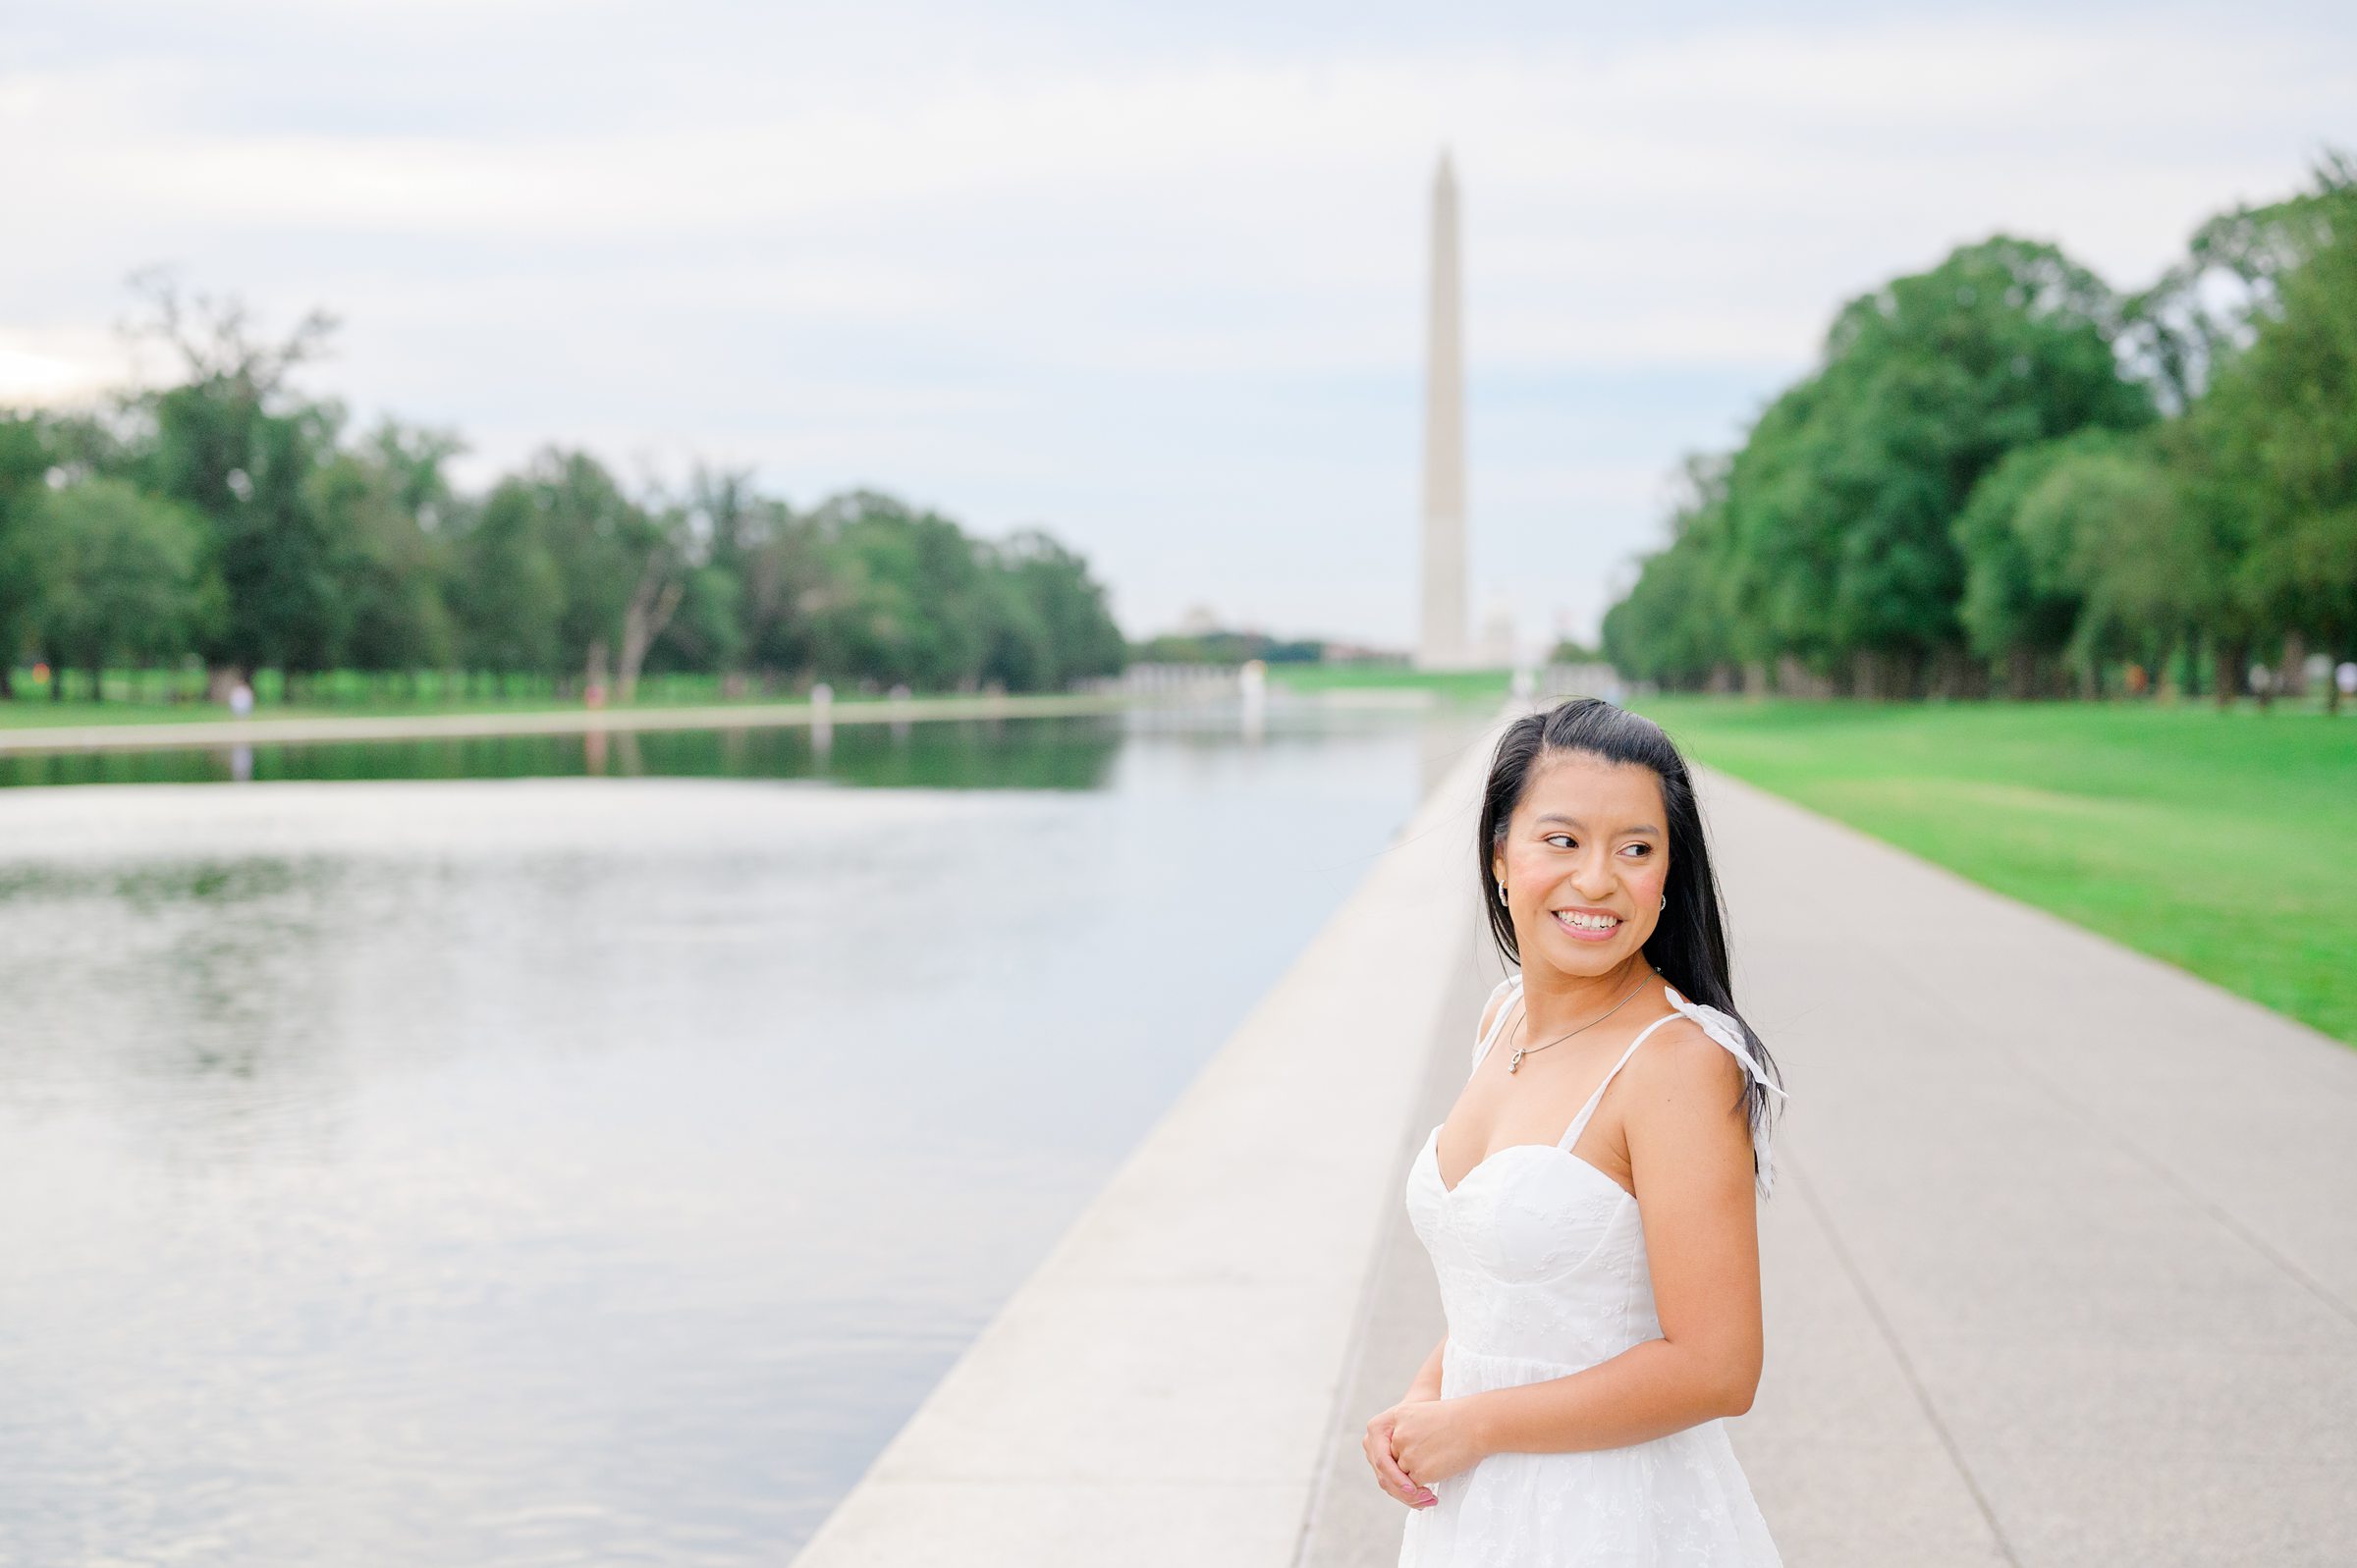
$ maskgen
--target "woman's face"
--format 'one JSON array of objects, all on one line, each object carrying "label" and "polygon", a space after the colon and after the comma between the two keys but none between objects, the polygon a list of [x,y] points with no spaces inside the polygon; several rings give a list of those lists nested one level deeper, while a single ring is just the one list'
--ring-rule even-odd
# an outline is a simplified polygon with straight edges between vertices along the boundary
[{"label": "woman's face", "polygon": [[1658,776],[1642,766],[1613,763],[1587,752],[1558,752],[1537,765],[1507,826],[1505,842],[1493,855],[1493,881],[1504,883],[1524,969],[1542,962],[1575,975],[1604,975],[1641,950],[1656,925],[1669,870],[1667,817]]}]

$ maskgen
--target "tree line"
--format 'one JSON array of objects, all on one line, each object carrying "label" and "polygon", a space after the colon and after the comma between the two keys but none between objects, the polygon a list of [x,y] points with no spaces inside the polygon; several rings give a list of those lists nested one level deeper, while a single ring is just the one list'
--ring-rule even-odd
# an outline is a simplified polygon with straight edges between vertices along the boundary
[{"label": "tree line", "polygon": [[1605,651],[1625,676],[1673,687],[1881,696],[2110,694],[2170,688],[2232,697],[2298,688],[2307,657],[2357,658],[2357,162],[2330,152],[2294,197],[2215,217],[2152,289],[2123,297],[2053,245],[2002,236],[1958,248],[1928,272],[1898,278],[1848,303],[1832,323],[1818,367],[1768,405],[1735,452],[1688,459],[1665,547],[1644,559],[1632,589],[1604,619]]},{"label": "tree line", "polygon": [[533,677],[536,687],[573,696],[598,687],[627,702],[645,672],[693,670],[771,689],[822,679],[866,688],[1052,690],[1123,668],[1124,643],[1084,559],[1036,528],[982,540],[937,514],[866,489],[838,495],[805,512],[758,492],[748,474],[700,467],[679,493],[629,485],[588,453],[550,447],[477,496],[459,493],[449,467],[465,449],[454,434],[391,421],[355,433],[342,404],[297,391],[292,373],[321,352],[336,324],[316,312],[280,341],[262,338],[238,303],[192,297],[152,277],[139,283],[151,314],[137,330],[173,356],[172,384],[116,394],[85,409],[0,411],[0,696],[14,696],[20,660],[89,673],[93,695],[106,669],[205,666],[216,689],[269,669],[293,695],[323,672],[466,672]]}]

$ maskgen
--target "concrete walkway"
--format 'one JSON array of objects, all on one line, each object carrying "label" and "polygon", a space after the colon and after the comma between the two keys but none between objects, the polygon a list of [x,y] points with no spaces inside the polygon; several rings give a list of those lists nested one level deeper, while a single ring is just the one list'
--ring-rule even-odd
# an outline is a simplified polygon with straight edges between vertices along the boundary
[{"label": "concrete walkway", "polygon": [[[1792,1099],[1780,1138],[1778,1194],[1761,1208],[1768,1367],[1753,1412],[1730,1425],[1753,1488],[1789,1565],[2266,1566],[2357,1563],[2357,1053],[2288,1020],[1728,779],[1707,777],[1704,803],[1734,919],[1738,999],[1781,1061]],[[1374,1263],[1366,1311],[1297,1561],[1325,1568],[1393,1561],[1401,1511],[1367,1481],[1355,1442],[1366,1416],[1396,1397],[1440,1329],[1428,1266],[1402,1219],[1393,1218]],[[1405,1137],[1437,1121],[1461,1081],[1473,1014],[1460,985]],[[2212,875],[2214,846],[2187,845],[2187,875]]]}]

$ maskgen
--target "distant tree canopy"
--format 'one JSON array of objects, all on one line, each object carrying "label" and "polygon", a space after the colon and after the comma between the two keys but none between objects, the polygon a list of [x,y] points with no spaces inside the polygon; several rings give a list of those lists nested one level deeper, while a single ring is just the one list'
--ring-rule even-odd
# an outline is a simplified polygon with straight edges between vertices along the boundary
[{"label": "distant tree canopy", "polygon": [[2100,691],[2122,665],[2210,675],[2221,696],[2236,693],[2256,653],[2294,667],[2312,650],[2357,655],[2357,167],[2332,155],[2300,196],[2214,219],[2155,289],[2124,300],[2053,246],[2002,237],[1959,248],[1927,273],[1900,278],[1843,307],[1829,333],[1820,366],[1769,406],[1731,456],[1689,460],[1666,543],[1604,621],[1605,651],[1627,676],[1664,684],[1891,695]]},{"label": "distant tree canopy", "polygon": [[453,434],[388,422],[356,437],[342,406],[295,391],[289,373],[317,354],[335,324],[314,314],[279,343],[256,339],[243,310],[143,281],[154,314],[144,331],[174,353],[179,374],[170,386],[121,395],[85,411],[0,412],[0,696],[20,659],[37,655],[59,670],[202,663],[223,673],[475,671],[553,677],[563,688],[608,683],[626,701],[645,672],[687,671],[932,689],[1052,690],[1123,668],[1124,644],[1084,560],[1037,529],[995,541],[969,536],[950,519],[867,490],[837,496],[805,514],[754,491],[746,474],[700,469],[681,496],[633,491],[589,454],[550,447],[477,497],[459,494],[447,470],[464,446]]}]

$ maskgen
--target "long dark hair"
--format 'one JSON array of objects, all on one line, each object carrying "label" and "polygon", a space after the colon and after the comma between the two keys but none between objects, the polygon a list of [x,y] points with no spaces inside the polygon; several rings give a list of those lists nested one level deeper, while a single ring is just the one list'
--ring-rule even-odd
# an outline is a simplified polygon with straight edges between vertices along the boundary
[{"label": "long dark hair", "polygon": [[[1587,753],[1608,762],[1644,767],[1657,777],[1667,815],[1669,877],[1664,891],[1668,901],[1644,949],[1645,957],[1684,997],[1733,1016],[1762,1071],[1781,1088],[1781,1075],[1763,1042],[1735,1008],[1721,893],[1710,856],[1704,825],[1686,761],[1665,731],[1653,722],[1597,697],[1578,697],[1512,721],[1498,742],[1483,792],[1477,847],[1478,884],[1492,938],[1506,960],[1518,966],[1520,959],[1510,913],[1494,894],[1493,857],[1503,849],[1511,817],[1538,766],[1563,752]],[[1767,1131],[1770,1090],[1748,1075],[1740,1105],[1754,1129]]]}]

